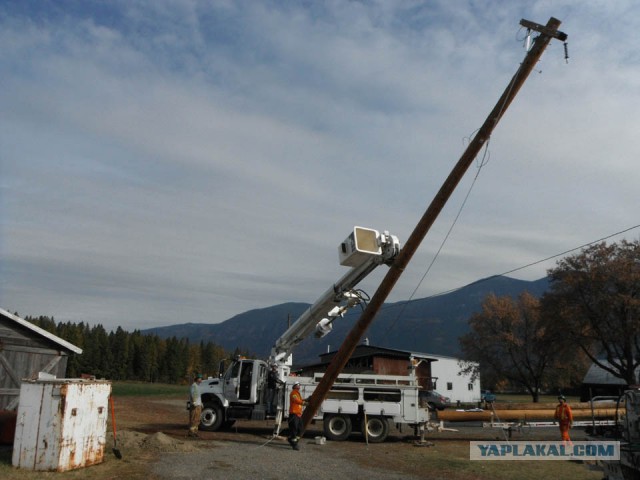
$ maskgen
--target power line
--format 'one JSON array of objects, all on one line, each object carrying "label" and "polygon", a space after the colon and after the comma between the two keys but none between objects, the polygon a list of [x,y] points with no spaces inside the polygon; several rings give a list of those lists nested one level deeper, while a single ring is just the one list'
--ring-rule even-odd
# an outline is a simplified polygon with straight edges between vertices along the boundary
[{"label": "power line", "polygon": [[[545,258],[507,271],[499,274],[495,274],[483,279],[471,283],[476,284],[501,276],[504,276],[556,258],[584,248],[630,231],[635,229],[640,228],[640,224],[625,229],[579,246],[562,252]],[[423,298],[432,298],[457,291],[469,285],[465,285],[465,286],[452,289],[425,297]]]},{"label": "power line", "polygon": [[[470,285],[475,285],[497,277],[504,276],[556,258],[584,248],[630,231],[635,229],[640,228],[640,224],[622,230],[582,245],[525,265],[515,268],[499,274],[495,274],[485,278],[477,280],[469,284],[420,298],[419,300],[429,299],[455,292],[464,288]],[[394,328],[407,305],[413,301],[416,290],[414,290],[411,296],[408,300],[401,302],[397,302],[401,305],[396,304],[383,307],[383,309],[394,308],[400,307],[401,309],[392,324],[387,329],[385,336]],[[425,273],[420,282],[424,281]]]},{"label": "power line", "polygon": [[415,295],[429,273],[435,263],[446,243],[465,207],[482,169],[488,162],[490,138],[486,144],[484,149],[484,153],[482,158],[478,165],[476,174],[458,211],[451,225],[432,260],[418,283],[408,299],[403,303],[394,320],[387,330],[387,333],[393,329],[399,320],[408,304],[414,299]]}]

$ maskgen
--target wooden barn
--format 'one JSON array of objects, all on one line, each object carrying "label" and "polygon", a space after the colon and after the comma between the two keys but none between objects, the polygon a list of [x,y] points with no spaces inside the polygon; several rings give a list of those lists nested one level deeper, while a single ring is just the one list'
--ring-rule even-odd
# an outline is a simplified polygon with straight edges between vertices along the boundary
[{"label": "wooden barn", "polygon": [[41,371],[61,378],[65,378],[68,358],[72,354],[82,354],[82,349],[34,325],[27,321],[0,308],[0,411],[11,411],[16,410],[19,404],[19,397],[22,378],[36,379]]}]

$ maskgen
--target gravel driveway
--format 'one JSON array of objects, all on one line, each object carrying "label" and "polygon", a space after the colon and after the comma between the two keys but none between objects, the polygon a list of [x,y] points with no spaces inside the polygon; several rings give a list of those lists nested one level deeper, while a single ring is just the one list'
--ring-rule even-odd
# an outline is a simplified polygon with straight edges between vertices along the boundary
[{"label": "gravel driveway", "polygon": [[[250,443],[214,442],[210,448],[187,454],[182,453],[166,454],[153,466],[153,473],[163,479],[196,479],[200,480],[217,479],[233,480],[254,479],[277,480],[292,478],[298,480],[343,479],[394,480],[416,480],[423,477],[413,476],[384,469],[367,467],[361,454],[356,457],[350,455],[343,442],[328,442],[323,445],[317,445],[313,439],[303,439],[300,451],[295,451],[282,439],[277,439],[267,443]],[[385,448],[384,444],[366,446],[358,442],[357,449],[366,451],[371,455],[380,455]]]}]

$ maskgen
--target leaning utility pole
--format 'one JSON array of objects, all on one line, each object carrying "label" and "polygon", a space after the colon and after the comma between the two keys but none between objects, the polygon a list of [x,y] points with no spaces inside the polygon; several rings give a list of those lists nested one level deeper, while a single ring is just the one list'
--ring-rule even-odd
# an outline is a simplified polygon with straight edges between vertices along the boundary
[{"label": "leaning utility pole", "polygon": [[545,26],[524,20],[519,23],[523,26],[540,33],[527,53],[524,60],[494,108],[468,146],[436,195],[398,255],[359,319],[348,335],[340,348],[333,358],[325,373],[311,397],[302,417],[304,431],[307,428],[319,407],[326,397],[334,382],[353,353],[362,336],[368,328],[412,257],[459,182],[483,146],[489,139],[492,132],[531,72],[553,37],[562,41],[566,40],[567,35],[557,30],[562,22],[552,17]]}]

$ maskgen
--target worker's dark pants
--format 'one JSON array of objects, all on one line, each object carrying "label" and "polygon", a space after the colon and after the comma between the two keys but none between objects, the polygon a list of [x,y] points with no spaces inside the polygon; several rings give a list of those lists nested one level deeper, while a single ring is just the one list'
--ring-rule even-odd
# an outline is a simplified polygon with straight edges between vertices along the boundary
[{"label": "worker's dark pants", "polygon": [[267,414],[275,414],[276,412],[276,389],[274,388],[268,388],[267,390],[266,401],[266,406]]},{"label": "worker's dark pants", "polygon": [[293,442],[297,442],[302,433],[302,421],[301,417],[293,414],[290,414],[288,419],[289,433],[288,439]]}]

